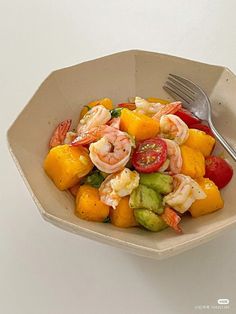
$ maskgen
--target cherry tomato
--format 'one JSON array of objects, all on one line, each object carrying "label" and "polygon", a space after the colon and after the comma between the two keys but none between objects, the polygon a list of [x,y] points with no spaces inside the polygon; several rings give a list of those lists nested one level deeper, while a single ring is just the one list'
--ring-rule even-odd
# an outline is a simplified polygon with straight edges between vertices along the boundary
[{"label": "cherry tomato", "polygon": [[215,137],[211,129],[206,125],[199,123],[191,125],[191,128],[196,129],[203,131],[207,134],[213,137]]},{"label": "cherry tomato", "polygon": [[136,170],[142,173],[149,173],[158,171],[158,169],[162,166],[165,161],[167,157],[167,146],[165,142],[161,139],[157,138],[153,138],[151,139],[145,140],[138,143],[132,157],[132,163]]},{"label": "cherry tomato", "polygon": [[117,107],[120,108],[126,108],[130,110],[135,110],[136,109],[136,105],[133,103],[120,103],[122,104],[118,104]]},{"label": "cherry tomato", "polygon": [[188,126],[192,126],[190,125],[198,123],[200,122],[200,119],[199,119],[193,114],[188,110],[184,108],[179,109],[176,113],[175,111],[175,115],[179,116]]},{"label": "cherry tomato", "polygon": [[213,156],[208,156],[210,157],[206,157],[206,170],[205,177],[206,177],[213,181],[218,187],[220,189],[226,186],[230,181],[233,175],[233,168],[223,159],[219,157]]}]

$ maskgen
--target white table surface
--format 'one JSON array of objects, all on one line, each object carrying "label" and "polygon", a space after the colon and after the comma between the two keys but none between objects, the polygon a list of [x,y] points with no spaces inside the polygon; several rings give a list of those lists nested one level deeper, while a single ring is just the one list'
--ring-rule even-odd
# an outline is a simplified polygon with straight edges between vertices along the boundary
[{"label": "white table surface", "polygon": [[[207,0],[131,1],[124,0],[108,1],[18,0],[0,0],[0,7],[0,188],[0,314],[29,314],[120,313],[137,314],[148,313],[181,314],[221,312],[236,313],[236,245],[236,230],[227,231],[218,238],[202,246],[167,260],[157,261],[131,255],[120,250],[63,231],[43,221],[40,216],[8,152],[5,134],[9,126],[46,76],[53,70],[118,51],[136,48],[172,54],[216,64],[226,65],[236,73],[236,42],[235,38],[236,22],[235,16],[236,4],[234,0]],[[196,309],[198,305],[216,305],[218,298],[230,298],[230,310]]]}]

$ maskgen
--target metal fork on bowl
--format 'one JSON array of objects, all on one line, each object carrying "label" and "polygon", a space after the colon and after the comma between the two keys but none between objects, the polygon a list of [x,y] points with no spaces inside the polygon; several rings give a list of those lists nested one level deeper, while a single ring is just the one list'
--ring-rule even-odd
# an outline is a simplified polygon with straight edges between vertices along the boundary
[{"label": "metal fork on bowl", "polygon": [[198,117],[199,119],[207,121],[212,131],[217,139],[230,155],[236,162],[236,152],[233,147],[229,144],[217,130],[214,125],[212,121],[211,110],[211,104],[209,99],[205,92],[197,85],[190,81],[182,77],[170,73],[168,79],[163,87],[175,100],[180,100],[186,108]]}]

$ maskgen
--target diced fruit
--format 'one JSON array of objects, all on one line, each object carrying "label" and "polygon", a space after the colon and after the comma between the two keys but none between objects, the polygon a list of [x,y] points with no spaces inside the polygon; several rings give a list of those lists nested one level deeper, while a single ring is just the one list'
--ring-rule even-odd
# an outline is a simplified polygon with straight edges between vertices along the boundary
[{"label": "diced fruit", "polygon": [[199,151],[188,146],[187,147],[185,144],[180,146],[182,158],[182,166],[181,173],[185,175],[189,176],[193,178],[202,177],[205,175],[205,160],[203,154]]},{"label": "diced fruit", "polygon": [[105,204],[101,202],[99,194],[98,189],[95,188],[88,185],[82,185],[79,189],[76,198],[76,203],[75,214],[80,218],[85,220],[92,221],[102,222],[108,217],[109,213],[110,207]]},{"label": "diced fruit", "polygon": [[111,99],[109,98],[101,98],[103,99],[96,100],[89,103],[85,106],[83,108],[80,113],[80,119],[82,119],[85,114],[92,108],[98,105],[101,105],[105,107],[106,109],[111,110],[113,109],[113,104]]},{"label": "diced fruit", "polygon": [[131,208],[145,208],[153,211],[159,214],[163,213],[163,209],[162,198],[160,194],[154,190],[143,185],[139,185],[131,194],[130,197],[129,204]]},{"label": "diced fruit", "polygon": [[196,181],[200,186],[203,190],[207,196],[205,199],[197,200],[193,203],[189,210],[192,216],[194,217],[198,217],[202,215],[208,214],[217,210],[223,208],[224,204],[223,200],[219,191],[217,187],[214,183],[214,182],[207,178],[200,178],[196,179]]},{"label": "diced fruit", "polygon": [[213,137],[214,138],[215,138],[214,134],[210,128],[210,127],[204,124],[200,123],[198,123],[191,125],[192,130],[193,129],[197,129],[200,130]]},{"label": "diced fruit", "polygon": [[171,102],[169,101],[164,99],[153,97],[148,97],[146,100],[151,103],[156,103],[167,104]]},{"label": "diced fruit", "polygon": [[198,150],[206,157],[210,155],[212,151],[215,144],[215,139],[211,136],[200,130],[194,129],[189,129],[189,136],[187,140],[184,144],[194,149]]},{"label": "diced fruit", "polygon": [[165,141],[161,139],[157,138],[153,138],[151,139],[145,140],[138,143],[132,157],[132,163],[136,170],[142,173],[149,173],[154,172],[159,170],[162,165],[163,165],[167,158],[167,145]]},{"label": "diced fruit", "polygon": [[151,138],[156,136],[159,130],[159,122],[143,114],[137,113],[125,108],[124,108],[121,113],[121,130],[125,131],[126,132],[135,137],[136,140],[143,140]]},{"label": "diced fruit", "polygon": [[70,188],[79,182],[79,179],[89,173],[93,167],[93,165],[89,157],[87,149],[83,147],[72,147],[66,144],[57,146],[51,149],[45,159],[44,164],[44,168],[47,174],[54,182],[57,187],[61,190],[65,190]]},{"label": "diced fruit", "polygon": [[151,231],[156,232],[160,231],[168,227],[168,226],[165,222],[162,217],[147,209],[145,209],[141,208],[143,209],[134,209],[134,214],[136,219],[138,223],[147,229]]},{"label": "diced fruit", "polygon": [[158,192],[162,194],[167,194],[173,191],[173,178],[170,176],[165,174],[159,173],[152,173],[150,174],[140,174],[140,184],[144,185],[153,189]]},{"label": "diced fruit", "polygon": [[188,110],[184,108],[179,109],[176,113],[175,111],[175,115],[176,115],[184,121],[189,127],[193,124],[199,123],[200,121],[199,119]]},{"label": "diced fruit", "polygon": [[138,225],[134,216],[134,210],[129,205],[129,196],[126,196],[121,199],[116,209],[111,208],[110,213],[111,223],[116,226],[122,228],[127,228],[131,227],[136,226]]},{"label": "diced fruit", "polygon": [[218,187],[220,189],[226,186],[230,181],[233,175],[233,168],[223,159],[219,157],[214,156],[210,156],[206,158],[206,170],[205,177],[206,177],[213,181]]}]

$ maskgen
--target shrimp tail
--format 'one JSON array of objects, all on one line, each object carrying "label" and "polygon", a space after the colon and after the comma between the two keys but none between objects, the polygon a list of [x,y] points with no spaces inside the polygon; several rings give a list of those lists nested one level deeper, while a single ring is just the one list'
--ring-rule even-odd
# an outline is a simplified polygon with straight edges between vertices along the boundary
[{"label": "shrimp tail", "polygon": [[59,123],[55,130],[54,131],[50,140],[49,145],[50,148],[63,144],[66,137],[66,135],[70,128],[72,121],[70,118]]},{"label": "shrimp tail", "polygon": [[120,128],[120,118],[118,117],[119,118],[114,118],[107,122],[107,125],[117,129],[119,130]]},{"label": "shrimp tail", "polygon": [[83,134],[78,136],[71,142],[71,146],[75,146],[84,145],[90,144],[96,141],[97,139],[97,137],[92,134],[87,133],[86,135],[85,133]]},{"label": "shrimp tail", "polygon": [[161,216],[166,223],[168,225],[178,233],[182,233],[182,230],[180,226],[178,225],[181,219],[181,218],[174,210],[169,207],[165,207],[164,212]]},{"label": "shrimp tail", "polygon": [[173,114],[177,112],[178,110],[182,108],[182,103],[178,101],[179,102],[174,102],[167,104],[161,106],[152,118],[158,120],[160,120],[161,116],[169,114]]},{"label": "shrimp tail", "polygon": [[72,141],[71,146],[75,146],[84,145],[90,144],[99,140],[102,136],[106,134],[106,132],[110,132],[115,129],[114,128],[107,125],[101,125],[97,127],[95,127],[93,128],[81,134],[80,134]]}]

